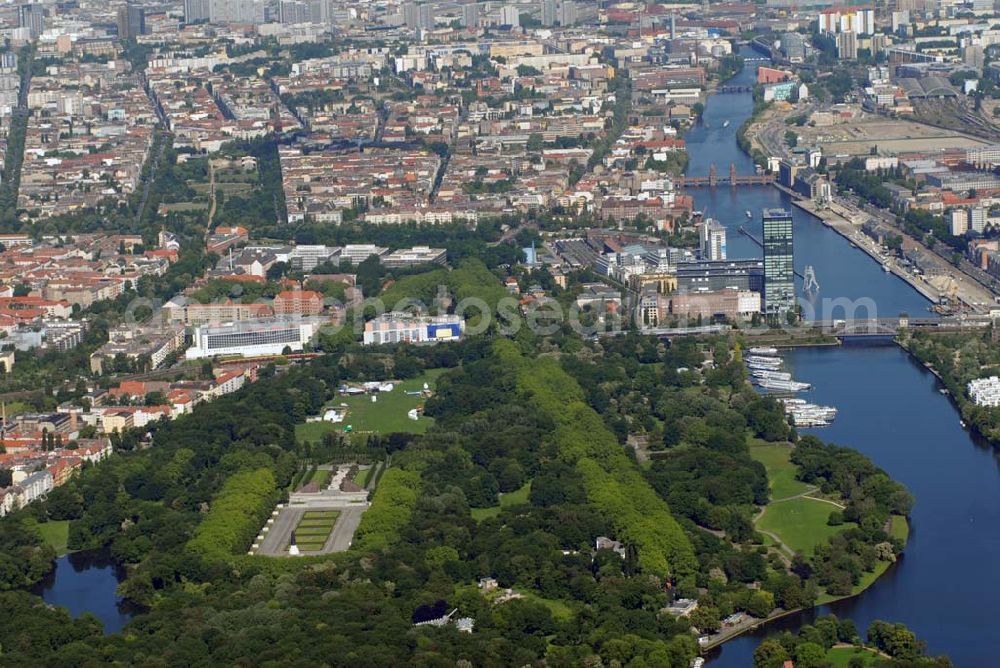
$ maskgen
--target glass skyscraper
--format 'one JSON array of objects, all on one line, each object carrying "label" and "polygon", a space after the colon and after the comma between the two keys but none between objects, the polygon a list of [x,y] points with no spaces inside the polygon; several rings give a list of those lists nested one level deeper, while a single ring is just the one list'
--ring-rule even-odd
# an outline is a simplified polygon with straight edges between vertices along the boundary
[{"label": "glass skyscraper", "polygon": [[790,211],[775,208],[763,210],[764,291],[764,312],[769,318],[783,319],[789,311],[795,311],[797,307],[794,280],[792,215]]}]

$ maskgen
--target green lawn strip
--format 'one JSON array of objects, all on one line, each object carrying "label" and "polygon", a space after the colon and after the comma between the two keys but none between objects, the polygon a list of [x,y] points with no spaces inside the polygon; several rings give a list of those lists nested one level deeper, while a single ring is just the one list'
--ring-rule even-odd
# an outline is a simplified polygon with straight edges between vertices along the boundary
[{"label": "green lawn strip", "polygon": [[775,534],[793,550],[806,556],[810,556],[816,546],[825,543],[831,536],[855,525],[851,523],[845,523],[839,526],[828,526],[827,521],[831,512],[838,509],[832,504],[806,497],[801,497],[785,501],[773,502],[766,507],[764,512],[757,522],[757,528]]},{"label": "green lawn strip", "polygon": [[909,526],[907,518],[893,515],[890,519],[890,527],[889,536],[900,539],[905,543],[908,539],[909,531]]},{"label": "green lawn strip", "polygon": [[373,395],[337,396],[330,402],[330,406],[348,405],[348,414],[343,423],[317,422],[299,424],[295,426],[297,440],[309,442],[320,441],[326,433],[343,430],[346,425],[350,425],[355,432],[375,432],[384,433],[401,432],[424,433],[433,422],[433,418],[421,416],[416,420],[409,419],[407,413],[425,401],[424,396],[406,394],[421,390],[426,382],[431,389],[435,386],[436,380],[446,369],[430,369],[417,377],[397,383],[391,392],[378,394],[376,403],[371,401]]},{"label": "green lawn strip", "polygon": [[362,487],[366,486],[373,470],[373,466],[363,469],[359,469],[352,479],[355,483]]},{"label": "green lawn strip", "polygon": [[342,425],[328,422],[311,422],[309,423],[301,423],[295,425],[295,435],[298,442],[320,442],[325,434],[339,430]]},{"label": "green lawn strip", "polygon": [[858,647],[834,647],[827,652],[826,659],[829,664],[833,668],[848,668],[851,658],[855,656],[860,656],[866,661],[865,665],[872,665],[878,654],[874,651],[866,648]]},{"label": "green lawn strip", "polygon": [[336,511],[307,511],[303,514],[295,528],[296,545],[302,551],[318,551],[322,549],[332,532],[340,513]]},{"label": "green lawn strip", "polygon": [[50,521],[38,524],[38,529],[44,541],[56,551],[57,556],[62,556],[68,553],[67,545],[69,525],[69,520],[55,521]]},{"label": "green lawn strip", "polygon": [[531,591],[525,592],[515,588],[518,591],[522,591],[525,599],[539,603],[547,607],[550,611],[555,619],[559,621],[568,621],[572,619],[573,615],[573,609],[565,602],[560,600],[544,598]]},{"label": "green lawn strip", "polygon": [[325,544],[325,541],[321,541],[323,542],[311,543],[300,542],[296,544],[300,551],[318,551],[322,550]]},{"label": "green lawn strip", "polygon": [[313,474],[309,482],[316,484],[321,489],[325,488],[328,484],[332,475],[332,471],[328,469],[317,469]]},{"label": "green lawn strip", "polygon": [[502,508],[527,503],[528,501],[531,488],[531,480],[520,488],[511,492],[500,495],[500,501],[498,505],[485,508],[472,508],[471,511],[472,518],[478,522],[484,519],[497,516]]},{"label": "green lawn strip", "polygon": [[792,450],[792,446],[788,444],[778,444],[768,443],[755,439],[751,439],[750,456],[764,465],[768,476],[772,499],[782,499],[806,492],[813,487],[796,479],[797,467],[789,460]]}]

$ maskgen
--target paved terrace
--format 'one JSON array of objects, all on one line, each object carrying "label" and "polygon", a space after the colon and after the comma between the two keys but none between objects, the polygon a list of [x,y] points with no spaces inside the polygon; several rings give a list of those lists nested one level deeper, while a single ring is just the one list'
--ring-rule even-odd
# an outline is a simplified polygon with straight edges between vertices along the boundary
[{"label": "paved terrace", "polygon": [[288,505],[280,504],[262,531],[263,538],[255,542],[256,548],[250,551],[254,554],[269,556],[288,556],[288,548],[291,534],[306,511],[317,510],[334,510],[340,513],[328,539],[321,550],[310,554],[326,554],[346,551],[351,546],[354,534],[368,505],[368,491],[352,492],[342,492],[339,487],[350,471],[351,465],[338,465],[327,488],[319,491],[310,493],[296,492],[291,494]]}]

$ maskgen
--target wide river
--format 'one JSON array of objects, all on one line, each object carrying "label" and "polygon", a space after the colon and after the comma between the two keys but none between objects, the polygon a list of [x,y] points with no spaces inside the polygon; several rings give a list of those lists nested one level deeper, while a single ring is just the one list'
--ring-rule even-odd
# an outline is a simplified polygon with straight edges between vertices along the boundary
[{"label": "wide river", "polygon": [[[785,630],[793,630],[820,614],[833,613],[853,619],[862,631],[875,619],[903,622],[928,643],[929,653],[948,654],[957,666],[992,665],[1000,653],[1000,637],[992,620],[992,604],[1000,599],[1000,578],[991,561],[1000,551],[1000,462],[994,449],[975,442],[959,423],[959,415],[932,375],[892,343],[887,341],[828,348],[799,349],[783,355],[795,378],[815,385],[806,398],[840,408],[833,426],[811,432],[828,441],[858,449],[910,489],[916,498],[908,546],[902,559],[864,593],[855,598],[785,619],[727,643],[710,657],[712,667],[751,667],[752,652],[764,636]],[[807,213],[793,208],[796,266],[799,271],[811,264],[822,289],[815,301],[821,309],[823,299],[872,300],[881,316],[891,316],[903,311],[926,316],[928,302],[903,281],[885,272],[872,259]],[[753,164],[736,146],[735,131],[753,110],[750,94],[726,94],[710,97],[702,124],[687,135],[691,175],[706,174],[712,161],[723,175],[734,161],[740,174],[752,174]],[[772,206],[791,208],[789,198],[772,186],[737,190],[726,187],[693,190],[698,208],[727,226],[729,257],[760,257],[760,248],[737,230],[742,225],[760,237],[760,208]],[[756,66],[748,65],[733,83],[752,83]],[[825,318],[844,317],[826,311]]]}]

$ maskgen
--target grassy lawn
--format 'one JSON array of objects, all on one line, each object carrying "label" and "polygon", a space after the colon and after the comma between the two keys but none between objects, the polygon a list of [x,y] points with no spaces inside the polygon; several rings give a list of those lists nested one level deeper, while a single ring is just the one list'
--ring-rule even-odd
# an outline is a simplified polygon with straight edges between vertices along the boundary
[{"label": "grassy lawn", "polygon": [[353,478],[353,482],[362,487],[366,486],[374,469],[374,465],[367,468],[359,469]]},{"label": "grassy lawn", "polygon": [[210,206],[208,202],[192,202],[165,203],[161,205],[166,212],[176,212],[199,211],[207,210]]},{"label": "grassy lawn", "polygon": [[332,471],[327,469],[317,469],[312,475],[309,482],[314,483],[320,488],[324,488],[328,485],[332,475]]},{"label": "grassy lawn", "polygon": [[344,425],[326,422],[296,423],[295,428],[296,439],[300,442],[320,442],[325,434],[339,430]]},{"label": "grassy lawn", "polygon": [[751,441],[750,454],[753,459],[762,463],[766,467],[772,499],[782,499],[800,494],[810,489],[810,485],[795,479],[797,467],[789,461],[792,448],[789,444],[774,444],[756,440]]},{"label": "grassy lawn", "polygon": [[875,652],[864,648],[848,647],[834,647],[827,652],[826,659],[833,668],[848,668],[851,657],[858,656],[863,657],[866,661],[866,665],[871,665],[877,656]]},{"label": "grassy lawn", "polygon": [[500,501],[498,505],[486,508],[471,508],[472,518],[478,522],[484,519],[497,516],[502,508],[520,504],[527,503],[531,487],[530,481],[520,488],[512,492],[500,495]]},{"label": "grassy lawn", "polygon": [[343,423],[314,422],[296,425],[296,438],[300,441],[319,441],[324,434],[334,431],[339,431],[349,424],[355,432],[377,432],[381,433],[402,432],[424,433],[433,422],[432,418],[421,416],[415,421],[408,418],[406,413],[424,402],[424,397],[405,393],[421,390],[425,382],[433,389],[437,378],[446,370],[432,369],[415,378],[398,383],[392,392],[379,394],[377,402],[372,403],[370,395],[346,396],[337,396],[329,405],[338,406],[342,403],[348,405],[348,414]]},{"label": "grassy lawn", "polygon": [[69,522],[67,519],[62,521],[50,521],[38,524],[38,528],[44,541],[54,549],[59,557],[68,553],[67,545]]},{"label": "grassy lawn", "polygon": [[296,543],[300,551],[317,551],[321,550],[329,536],[339,516],[339,511],[306,511],[300,519],[295,529]]},{"label": "grassy lawn", "polygon": [[831,504],[805,497],[769,504],[757,523],[757,528],[774,533],[786,544],[795,551],[807,556],[811,555],[816,545],[824,543],[833,535],[855,525],[848,523],[835,527],[827,525],[829,514],[838,509]]},{"label": "grassy lawn", "polygon": [[573,616],[573,612],[568,604],[560,600],[544,598],[533,592],[523,592],[525,599],[545,605],[550,611],[555,619],[559,621],[569,621]]}]

